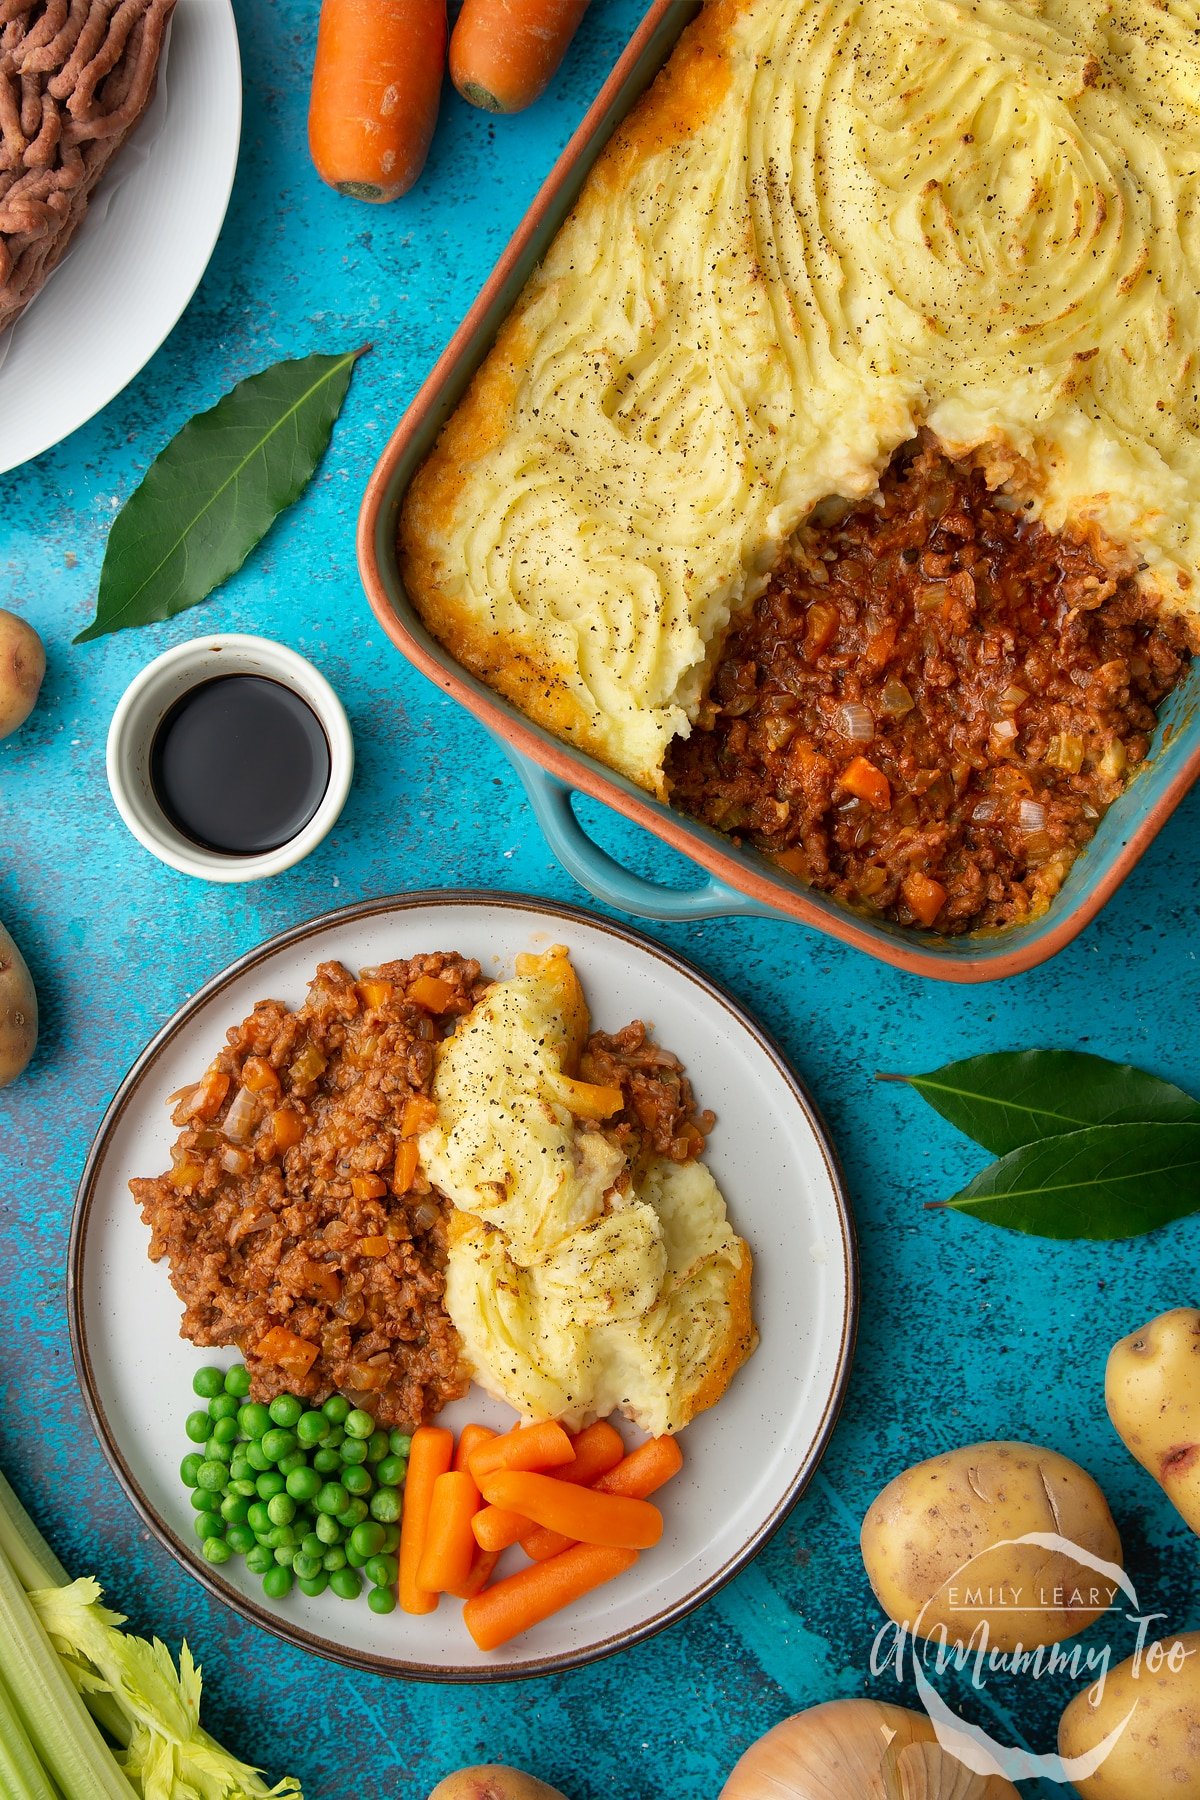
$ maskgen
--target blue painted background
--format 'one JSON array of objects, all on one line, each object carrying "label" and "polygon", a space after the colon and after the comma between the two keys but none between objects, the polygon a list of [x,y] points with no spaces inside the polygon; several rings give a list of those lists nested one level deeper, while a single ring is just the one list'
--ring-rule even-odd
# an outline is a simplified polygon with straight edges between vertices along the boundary
[{"label": "blue painted background", "polygon": [[[1032,1438],[1079,1458],[1102,1482],[1123,1530],[1137,1588],[1175,1627],[1200,1626],[1196,1544],[1104,1419],[1101,1376],[1109,1343],[1170,1304],[1196,1302],[1200,1220],[1127,1245],[1078,1247],[1026,1240],[922,1209],[978,1166],[978,1153],[901,1089],[874,1085],[875,1069],[925,1069],[954,1054],[1041,1044],[1074,1045],[1133,1060],[1198,1089],[1196,842],[1200,795],[1185,804],[1101,919],[1049,967],[1001,986],[965,991],[919,982],[782,923],[721,921],[653,931],[747,1001],[786,1048],[826,1111],[845,1161],[862,1237],[863,1324],[849,1402],[821,1474],[767,1552],[722,1596],[648,1646],[579,1673],[524,1686],[439,1690],[362,1676],[312,1660],[241,1623],[181,1572],[141,1527],[96,1448],[75,1387],[64,1307],[65,1250],[74,1182],[104,1104],[147,1037],[218,967],[279,928],[355,898],[422,886],[487,885],[579,902],[584,896],[551,860],[507,765],[482,731],[403,664],[374,626],[356,581],[353,529],[360,492],[380,449],[637,20],[638,0],[595,0],[553,94],[526,116],[495,122],[448,95],[428,171],[416,194],[386,210],[341,201],[318,184],[307,161],[303,123],[317,0],[239,0],[247,120],[231,215],[197,298],[150,366],[98,419],[24,470],[0,479],[0,603],[29,615],[48,643],[49,672],[36,716],[0,749],[0,914],[25,950],[41,993],[44,1035],[34,1068],[0,1099],[0,1459],[72,1571],[94,1571],[136,1627],[177,1643],[186,1632],[205,1667],[207,1723],[248,1758],[301,1775],[308,1800],[420,1800],[445,1771],[473,1759],[515,1760],[580,1800],[710,1800],[743,1747],[783,1715],[827,1696],[867,1692],[870,1642],[880,1622],[856,1550],[858,1520],[880,1486],[911,1460],[984,1437]],[[352,796],[334,836],[299,870],[250,889],[205,887],[159,866],[124,832],[103,776],[104,732],[123,686],[161,648],[211,629],[254,629],[294,645],[327,673],[349,708],[360,758]],[[246,374],[281,356],[370,340],[315,485],[217,598],[173,623],[71,649],[70,637],[90,618],[107,525],[156,452],[185,419]],[[1064,1688],[995,1686],[975,1715],[1049,1750]],[[679,880],[682,862],[596,807],[584,811],[602,841],[644,872]]]}]

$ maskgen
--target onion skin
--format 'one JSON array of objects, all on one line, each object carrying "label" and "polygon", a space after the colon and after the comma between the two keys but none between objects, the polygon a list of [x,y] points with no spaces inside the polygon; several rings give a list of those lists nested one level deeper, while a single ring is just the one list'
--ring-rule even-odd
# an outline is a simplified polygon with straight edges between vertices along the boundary
[{"label": "onion skin", "polygon": [[976,1776],[937,1745],[933,1725],[925,1715],[866,1699],[834,1701],[819,1705],[782,1722],[748,1749],[729,1776],[718,1800],[1021,1800],[1016,1787],[1001,1778]]},{"label": "onion skin", "polygon": [[430,1794],[429,1800],[567,1800],[560,1791],[519,1770],[504,1765],[483,1765],[465,1768],[446,1776]]}]

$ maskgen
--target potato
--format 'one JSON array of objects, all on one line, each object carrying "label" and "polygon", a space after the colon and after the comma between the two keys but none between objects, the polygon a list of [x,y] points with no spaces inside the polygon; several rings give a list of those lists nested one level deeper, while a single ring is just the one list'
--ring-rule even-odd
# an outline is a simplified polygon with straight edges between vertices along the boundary
[{"label": "potato", "polygon": [[1159,1483],[1191,1529],[1200,1535],[1200,1310],[1179,1308],[1166,1312],[1114,1346],[1107,1363],[1105,1390],[1111,1421],[1130,1452]]},{"label": "potato", "polygon": [[37,1041],[38,1015],[36,993],[27,967],[19,951],[4,927],[0,924],[0,1087],[7,1086],[21,1074],[31,1059]]},{"label": "potato", "polygon": [[862,1555],[875,1594],[890,1617],[925,1638],[944,1625],[950,1642],[965,1641],[986,1621],[989,1645],[1005,1650],[1056,1643],[1086,1628],[1111,1602],[1111,1585],[1066,1552],[1009,1542],[1034,1531],[1062,1537],[1108,1562],[1122,1564],[1121,1542],[1102,1492],[1081,1468],[1053,1451],[1019,1443],[991,1442],[941,1454],[905,1472],[884,1489],[867,1512],[861,1532]]},{"label": "potato", "polygon": [[1084,1800],[1182,1800],[1200,1800],[1200,1632],[1190,1632],[1152,1644],[1108,1673],[1098,1705],[1092,1698],[1092,1688],[1076,1694],[1061,1717],[1058,1738],[1059,1755],[1065,1758],[1081,1757],[1104,1740],[1136,1706],[1133,1715],[1095,1773],[1074,1779],[1074,1791]]},{"label": "potato", "polygon": [[510,1767],[499,1765],[482,1765],[462,1769],[445,1777],[430,1794],[429,1800],[566,1800],[562,1794],[536,1778]]},{"label": "potato", "polygon": [[36,703],[46,667],[43,645],[36,631],[23,618],[0,608],[0,739],[8,736],[24,723]]}]

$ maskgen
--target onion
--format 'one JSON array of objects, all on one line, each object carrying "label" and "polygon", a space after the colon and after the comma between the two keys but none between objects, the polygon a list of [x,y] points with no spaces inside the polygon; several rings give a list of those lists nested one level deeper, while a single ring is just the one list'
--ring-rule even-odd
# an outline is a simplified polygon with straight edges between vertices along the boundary
[{"label": "onion", "polygon": [[880,699],[881,710],[886,714],[893,717],[902,717],[912,710],[915,704],[912,693],[902,681],[892,676],[885,684],[881,692]]},{"label": "onion", "polygon": [[1021,830],[1030,833],[1042,832],[1046,823],[1046,810],[1043,804],[1035,800],[1021,799],[1018,809],[1018,823]]},{"label": "onion", "polygon": [[1001,695],[999,703],[1002,710],[1007,713],[1018,709],[1029,696],[1028,691],[1014,684],[1008,686]]},{"label": "onion", "polygon": [[927,1800],[1019,1800],[1017,1788],[999,1776],[977,1776],[938,1745],[933,1727],[927,1717],[906,1709],[864,1699],[830,1701],[788,1719],[754,1743],[736,1765],[720,1795],[720,1800],[891,1800],[900,1795]]},{"label": "onion", "polygon": [[1019,736],[1019,729],[1015,721],[1009,717],[1005,717],[996,721],[991,730],[991,735],[993,739],[1004,745],[1011,744]]},{"label": "onion", "polygon": [[228,1144],[221,1152],[220,1160],[222,1168],[227,1172],[239,1176],[244,1176],[249,1173],[253,1165],[253,1160],[250,1154],[245,1150]]},{"label": "onion", "polygon": [[989,822],[997,816],[1000,806],[994,797],[985,797],[974,805],[971,816],[973,821],[979,823]]},{"label": "onion", "polygon": [[240,1087],[221,1125],[221,1129],[227,1139],[236,1144],[245,1144],[252,1134],[257,1116],[257,1104],[254,1096],[246,1087]]},{"label": "onion", "polygon": [[872,741],[874,734],[874,719],[869,708],[860,702],[845,702],[838,709],[836,716],[837,728],[843,737],[850,743],[863,744]]}]

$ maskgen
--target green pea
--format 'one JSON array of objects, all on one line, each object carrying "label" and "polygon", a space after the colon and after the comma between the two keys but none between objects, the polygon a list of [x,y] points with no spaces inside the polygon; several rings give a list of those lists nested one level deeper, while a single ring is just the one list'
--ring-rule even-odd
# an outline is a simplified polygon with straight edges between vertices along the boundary
[{"label": "green pea", "polygon": [[384,1533],[382,1525],[373,1520],[368,1520],[356,1526],[352,1531],[349,1542],[352,1549],[364,1558],[368,1558],[378,1553],[382,1547]]},{"label": "green pea", "polygon": [[398,1551],[401,1536],[399,1526],[387,1523],[384,1528],[385,1536],[382,1553],[391,1555]]},{"label": "green pea", "polygon": [[294,1547],[296,1540],[296,1534],[293,1526],[289,1523],[274,1523],[263,1539],[271,1548],[288,1547]]},{"label": "green pea", "polygon": [[209,1563],[215,1565],[220,1565],[229,1561],[233,1554],[230,1546],[225,1540],[215,1537],[210,1537],[203,1542],[202,1549],[202,1554]]},{"label": "green pea", "polygon": [[272,1523],[265,1503],[260,1501],[251,1505],[248,1510],[246,1522],[250,1525],[257,1535],[261,1537],[272,1530]]},{"label": "green pea", "polygon": [[397,1603],[396,1595],[391,1587],[379,1586],[373,1586],[368,1593],[367,1602],[370,1609],[376,1614],[385,1615],[394,1611]]},{"label": "green pea", "polygon": [[306,1555],[322,1557],[326,1546],[319,1536],[314,1531],[305,1534],[300,1543],[300,1548]]},{"label": "green pea", "polygon": [[212,1538],[223,1537],[225,1532],[225,1524],[217,1515],[210,1513],[201,1513],[194,1520],[194,1530],[196,1535],[202,1542]]},{"label": "green pea", "polygon": [[348,1502],[349,1497],[344,1487],[338,1482],[327,1482],[321,1487],[314,1501],[318,1511],[325,1514],[337,1515],[344,1509]]},{"label": "green pea", "polygon": [[362,1570],[368,1558],[353,1549],[348,1542],[345,1547],[345,1558],[347,1565],[356,1570]]},{"label": "green pea", "polygon": [[297,1447],[297,1440],[291,1431],[272,1426],[261,1439],[263,1451],[271,1463],[277,1463],[280,1459],[292,1453]]},{"label": "green pea", "polygon": [[411,1435],[395,1429],[389,1433],[389,1444],[391,1453],[395,1456],[407,1459],[411,1450]]},{"label": "green pea", "polygon": [[309,1467],[306,1452],[302,1449],[298,1448],[279,1460],[276,1466],[285,1477],[298,1468]]},{"label": "green pea", "polygon": [[220,1491],[210,1491],[197,1488],[190,1493],[190,1502],[193,1509],[198,1512],[218,1512],[221,1503],[222,1495]]},{"label": "green pea", "polygon": [[238,1421],[246,1437],[255,1440],[261,1439],[271,1426],[270,1414],[267,1407],[258,1402],[247,1402],[238,1410]]},{"label": "green pea", "polygon": [[284,1476],[274,1469],[268,1469],[256,1477],[256,1488],[259,1495],[263,1500],[269,1500],[278,1494],[283,1492],[286,1484]]},{"label": "green pea", "polygon": [[231,1445],[210,1435],[204,1447],[203,1453],[206,1459],[219,1461],[227,1465],[231,1462],[233,1453]]},{"label": "green pea", "polygon": [[194,1374],[192,1384],[194,1392],[201,1397],[207,1399],[223,1391],[225,1380],[224,1371],[212,1366],[204,1366]]},{"label": "green pea", "polygon": [[387,1432],[378,1429],[371,1434],[367,1444],[367,1462],[376,1464],[389,1454],[389,1436]]},{"label": "green pea", "polygon": [[326,1418],[336,1425],[340,1425],[345,1421],[351,1410],[350,1404],[341,1394],[333,1394],[325,1401],[322,1410]]},{"label": "green pea", "polygon": [[332,1572],[329,1578],[329,1584],[334,1593],[340,1598],[350,1600],[357,1599],[363,1589],[359,1576],[350,1569],[340,1569]]},{"label": "green pea", "polygon": [[370,1497],[369,1510],[372,1518],[384,1524],[395,1523],[401,1516],[401,1500],[396,1490],[392,1488],[380,1488]]},{"label": "green pea", "polygon": [[394,1587],[398,1578],[398,1563],[395,1557],[382,1554],[377,1554],[370,1557],[364,1566],[364,1573],[368,1581],[377,1587],[386,1588]]},{"label": "green pea", "polygon": [[184,1427],[185,1433],[190,1441],[197,1444],[202,1444],[206,1442],[211,1432],[211,1421],[207,1412],[198,1410],[187,1415]]},{"label": "green pea", "polygon": [[288,1472],[286,1476],[286,1490],[295,1500],[306,1501],[314,1500],[324,1485],[318,1472],[305,1465],[301,1465]]},{"label": "green pea", "polygon": [[364,1464],[366,1460],[367,1446],[365,1441],[351,1437],[347,1437],[340,1446],[340,1452],[343,1463],[348,1466]]},{"label": "green pea", "polygon": [[224,1390],[208,1400],[207,1411],[212,1420],[232,1419],[236,1423],[239,1406],[238,1399]]},{"label": "green pea", "polygon": [[343,1422],[344,1430],[347,1436],[353,1439],[368,1440],[375,1430],[375,1421],[371,1414],[360,1408],[356,1408],[348,1412]]},{"label": "green pea", "polygon": [[299,1579],[312,1579],[322,1572],[322,1563],[320,1557],[311,1555],[301,1550],[297,1550],[294,1555],[291,1567]]},{"label": "green pea", "polygon": [[261,1575],[276,1566],[273,1553],[269,1547],[256,1543],[246,1553],[246,1565],[251,1572]]},{"label": "green pea", "polygon": [[326,1475],[338,1473],[342,1467],[341,1459],[337,1448],[321,1447],[314,1452],[311,1461],[311,1465],[319,1474]]},{"label": "green pea", "polygon": [[226,1416],[217,1419],[213,1424],[211,1436],[213,1440],[223,1445],[232,1446],[238,1439],[240,1429],[235,1417]]},{"label": "green pea", "polygon": [[262,1583],[264,1592],[268,1598],[275,1600],[286,1598],[292,1589],[293,1576],[290,1568],[277,1565],[265,1571]]},{"label": "green pea", "polygon": [[364,1467],[352,1467],[343,1469],[341,1478],[342,1484],[352,1497],[364,1497],[372,1492],[375,1484],[369,1471]]},{"label": "green pea", "polygon": [[220,1515],[228,1523],[242,1524],[246,1522],[249,1508],[249,1502],[246,1498],[235,1494],[227,1493],[220,1503]]},{"label": "green pea", "polygon": [[368,1517],[368,1503],[360,1498],[348,1499],[346,1507],[336,1515],[338,1521],[346,1530],[351,1530],[361,1522]]},{"label": "green pea", "polygon": [[202,1455],[198,1452],[191,1452],[184,1457],[180,1465],[180,1477],[183,1484],[190,1489],[195,1489],[197,1483],[196,1476],[203,1459]]},{"label": "green pea", "polygon": [[267,1503],[267,1510],[273,1524],[280,1526],[290,1525],[296,1516],[296,1505],[291,1496],[285,1492],[274,1495]]},{"label": "green pea", "polygon": [[310,1597],[318,1597],[325,1592],[328,1586],[328,1576],[323,1570],[311,1578],[298,1580],[298,1585],[302,1593]]},{"label": "green pea", "polygon": [[339,1544],[343,1536],[343,1529],[332,1516],[319,1512],[316,1517],[315,1524],[315,1534],[324,1544],[329,1545]]},{"label": "green pea", "polygon": [[249,1374],[244,1365],[236,1364],[226,1372],[224,1380],[225,1391],[229,1394],[240,1399],[248,1395],[250,1390],[251,1380]]},{"label": "green pea", "polygon": [[325,1552],[322,1560],[323,1568],[330,1573],[348,1566],[344,1548],[340,1545],[331,1545]]},{"label": "green pea", "polygon": [[375,1471],[375,1478],[381,1487],[400,1487],[406,1478],[407,1464],[406,1459],[393,1454],[380,1461]]},{"label": "green pea", "polygon": [[253,1500],[257,1497],[257,1489],[255,1480],[231,1480],[227,1485],[227,1492],[239,1495],[248,1500]]},{"label": "green pea", "polygon": [[278,1545],[273,1552],[274,1559],[279,1566],[283,1567],[292,1568],[297,1553],[295,1545]]},{"label": "green pea", "polygon": [[235,1481],[253,1481],[256,1471],[254,1466],[242,1452],[244,1447],[240,1446],[234,1455],[229,1466],[231,1479]]},{"label": "green pea", "polygon": [[245,1459],[255,1472],[265,1472],[271,1465],[262,1448],[260,1440],[255,1439],[242,1447]]},{"label": "green pea", "polygon": [[196,1470],[196,1484],[198,1488],[211,1492],[218,1492],[224,1490],[228,1477],[227,1469],[224,1463],[218,1459],[204,1459]]},{"label": "green pea", "polygon": [[302,1402],[295,1396],[285,1392],[275,1397],[270,1403],[268,1409],[272,1420],[277,1426],[290,1428],[295,1426],[305,1409]]},{"label": "green pea", "polygon": [[253,1530],[245,1523],[233,1523],[227,1528],[225,1541],[236,1554],[245,1556],[256,1547],[257,1541]]},{"label": "green pea", "polygon": [[296,1435],[300,1444],[309,1447],[319,1444],[323,1441],[330,1428],[330,1422],[320,1410],[310,1410],[301,1413],[295,1424]]}]

